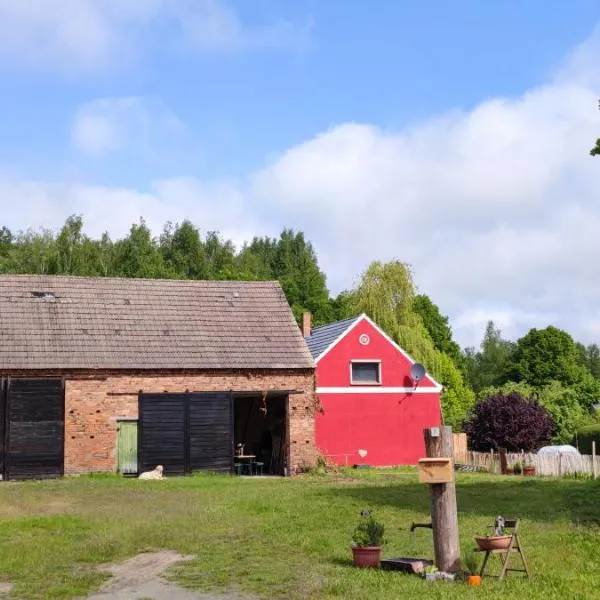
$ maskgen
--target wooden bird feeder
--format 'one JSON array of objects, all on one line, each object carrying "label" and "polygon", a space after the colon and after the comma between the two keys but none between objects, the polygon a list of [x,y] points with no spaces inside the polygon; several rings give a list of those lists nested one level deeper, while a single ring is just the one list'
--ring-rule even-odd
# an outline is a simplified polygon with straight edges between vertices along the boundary
[{"label": "wooden bird feeder", "polygon": [[417,466],[419,478],[419,482],[427,484],[431,484],[450,483],[454,481],[454,470],[453,459],[449,457],[436,457],[434,458],[423,458],[419,460]]}]

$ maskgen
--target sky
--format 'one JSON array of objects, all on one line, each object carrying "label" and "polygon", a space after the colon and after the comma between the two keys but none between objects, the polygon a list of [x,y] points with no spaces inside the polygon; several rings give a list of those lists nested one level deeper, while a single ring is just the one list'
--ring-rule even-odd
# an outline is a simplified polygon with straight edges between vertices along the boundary
[{"label": "sky", "polygon": [[487,320],[493,319],[506,337],[515,339],[532,327],[559,326],[584,343],[600,342],[600,159],[588,156],[600,131],[600,3],[596,0],[455,0],[450,3],[443,0],[279,0],[0,0],[0,223],[14,231],[59,227],[70,214],[82,214],[87,234],[121,236],[142,216],[157,235],[167,221],[190,220],[204,232],[216,229],[239,245],[257,235],[277,235],[285,226],[302,231],[313,244],[333,295],[352,286],[370,261],[397,259],[412,265],[416,285],[449,316],[456,340],[463,345],[479,345]]}]

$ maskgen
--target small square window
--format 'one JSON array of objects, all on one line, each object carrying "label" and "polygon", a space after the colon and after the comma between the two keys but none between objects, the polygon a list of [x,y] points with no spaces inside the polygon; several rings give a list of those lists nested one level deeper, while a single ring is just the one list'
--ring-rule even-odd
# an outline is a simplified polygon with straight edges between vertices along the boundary
[{"label": "small square window", "polygon": [[381,363],[373,361],[374,362],[351,362],[351,384],[381,384]]}]

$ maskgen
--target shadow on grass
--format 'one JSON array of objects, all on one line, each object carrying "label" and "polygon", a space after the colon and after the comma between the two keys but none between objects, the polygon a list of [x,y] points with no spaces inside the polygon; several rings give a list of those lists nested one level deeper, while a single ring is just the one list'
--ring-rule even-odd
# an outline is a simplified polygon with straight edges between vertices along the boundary
[{"label": "shadow on grass", "polygon": [[[489,477],[468,476],[459,478],[456,484],[458,513],[462,514],[494,517],[499,514],[543,522],[552,522],[562,519],[566,519],[577,525],[600,526],[600,511],[595,500],[600,496],[600,480],[593,481],[560,479]],[[429,486],[404,480],[400,482],[386,482],[379,486],[358,484],[323,490],[322,494],[340,497],[346,496],[369,506],[404,506],[416,509],[421,506],[424,514],[429,512]]]}]

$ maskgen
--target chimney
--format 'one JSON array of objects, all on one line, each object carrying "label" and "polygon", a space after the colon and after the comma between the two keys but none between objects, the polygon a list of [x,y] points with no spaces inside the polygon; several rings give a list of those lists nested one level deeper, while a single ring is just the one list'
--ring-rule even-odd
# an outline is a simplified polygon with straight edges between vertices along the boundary
[{"label": "chimney", "polygon": [[302,324],[301,331],[302,329],[302,334],[305,338],[311,335],[311,313],[309,312],[304,312],[302,316]]}]

